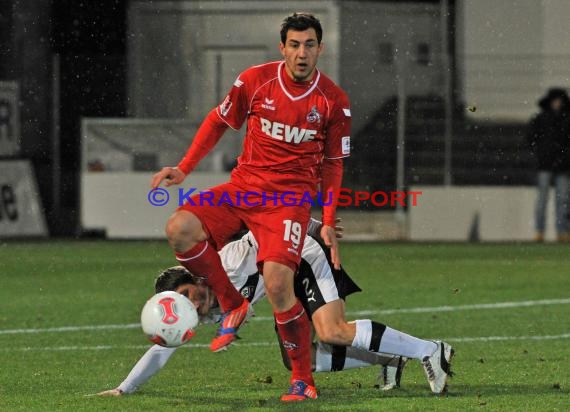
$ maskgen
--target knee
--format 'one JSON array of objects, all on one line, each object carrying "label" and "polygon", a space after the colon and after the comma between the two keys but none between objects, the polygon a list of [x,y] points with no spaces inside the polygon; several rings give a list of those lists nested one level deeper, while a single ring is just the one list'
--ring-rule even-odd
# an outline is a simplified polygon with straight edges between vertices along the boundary
[{"label": "knee", "polygon": [[346,323],[331,323],[324,325],[315,325],[315,329],[320,341],[323,343],[334,345],[349,346],[351,345],[354,338],[351,333],[350,329]]},{"label": "knee", "polygon": [[329,325],[316,331],[320,341],[323,343],[335,345],[339,344],[338,342],[338,338],[340,334],[337,325]]},{"label": "knee", "polygon": [[206,239],[207,237],[200,221],[194,214],[187,212],[175,212],[169,219],[166,225],[165,231],[168,239],[171,246],[176,252],[180,253],[184,252],[192,247],[197,243]]},{"label": "knee", "polygon": [[283,265],[276,265],[271,263],[264,264],[263,273],[266,293],[271,303],[279,308],[279,310],[286,310],[293,305],[296,299],[294,294],[293,281],[293,272],[287,267]]},{"label": "knee", "polygon": [[283,281],[277,282],[271,282],[265,285],[266,291],[267,296],[272,300],[279,300],[287,295],[290,289],[283,278]]}]

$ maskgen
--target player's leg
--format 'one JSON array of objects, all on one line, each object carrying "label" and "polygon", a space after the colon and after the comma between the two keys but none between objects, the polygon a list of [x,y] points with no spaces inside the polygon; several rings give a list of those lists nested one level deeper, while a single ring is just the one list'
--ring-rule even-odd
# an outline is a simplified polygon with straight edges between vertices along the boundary
[{"label": "player's leg", "polygon": [[[383,345],[375,350],[371,348],[370,342],[366,348],[359,344],[356,338],[360,330],[357,322],[345,322],[345,302],[341,298],[325,304],[312,313],[312,320],[316,333],[322,343],[332,345],[333,351],[330,361],[332,370],[340,370],[375,364],[388,365],[397,357],[410,357],[399,347],[394,348],[388,345]],[[435,349],[435,343],[427,341],[421,341],[427,344],[430,356]],[[334,349],[337,347],[349,347],[348,350]],[[419,353],[416,358],[421,360],[423,353]],[[384,325],[374,322],[374,324],[390,329]]]},{"label": "player's leg", "polygon": [[[390,390],[400,386],[401,377],[408,358],[393,355],[370,352],[350,347],[326,344],[322,342],[318,341],[312,343],[311,356],[312,362],[312,370],[315,372],[334,372],[357,368],[373,366],[380,366],[381,368],[376,382],[375,387],[383,390]],[[275,323],[275,329],[279,343],[280,351],[284,367],[290,371],[292,370],[290,361],[286,349],[284,348]]]},{"label": "player's leg", "polygon": [[296,297],[294,291],[294,275],[299,263],[310,212],[307,207],[266,207],[259,212],[244,218],[248,226],[259,243],[258,261],[261,267],[267,296],[273,308],[279,335],[286,350],[292,368],[291,385],[288,393],[281,398],[285,401],[300,400],[317,397],[312,375],[311,360],[311,347],[310,322],[303,306]]},{"label": "player's leg", "polygon": [[249,309],[249,304],[230,282],[214,245],[222,246],[230,236],[242,228],[242,222],[233,212],[231,206],[226,203],[219,205],[216,200],[223,195],[231,195],[236,189],[232,184],[224,184],[210,189],[211,196],[207,202],[201,194],[194,196],[169,219],[166,228],[166,233],[170,244],[176,255],[176,259],[195,276],[204,277],[207,284],[215,294],[223,311],[222,320],[218,333],[212,342],[211,351],[217,351],[224,349],[234,340],[238,329],[247,316]]},{"label": "player's leg", "polygon": [[358,349],[378,353],[387,353],[421,360],[433,391],[438,393],[444,390],[447,377],[451,374],[449,370],[449,361],[452,355],[452,350],[448,343],[425,341],[391,328],[381,323],[370,320],[360,320],[348,323],[345,319],[345,309],[344,298],[360,289],[342,268],[333,275],[331,266],[322,247],[309,237],[303,250],[303,258],[296,281],[296,291],[311,314],[313,325],[319,337],[323,342],[341,346],[351,346]]},{"label": "player's leg", "polygon": [[[223,311],[235,309],[241,305],[244,299],[235,289],[229,280],[222,266],[221,261],[215,249],[208,241],[208,237],[200,219],[195,214],[187,210],[179,210],[172,215],[168,222],[166,229],[169,242],[176,255],[177,260],[194,275],[204,277],[207,284],[217,296]],[[217,211],[213,207],[211,211]]]},{"label": "player's leg", "polygon": [[[407,358],[400,356],[390,355],[386,353],[378,353],[361,350],[351,347],[332,345],[318,341],[313,343],[311,349],[311,363],[313,372],[336,372],[348,369],[360,368],[370,366],[380,366],[381,368],[377,378],[374,387],[384,390],[389,390],[400,386],[400,382],[405,365],[406,366]],[[291,371],[291,363],[288,355],[275,324],[275,331],[279,345],[279,350],[281,353],[281,358],[286,369]],[[314,335],[314,329],[310,328],[313,335]],[[313,336],[310,340],[314,340]]]},{"label": "player's leg", "polygon": [[[275,321],[274,328],[278,341],[280,352],[282,359],[283,364],[286,369],[290,371],[292,370],[291,363],[287,351],[284,346],[278,331],[277,323]],[[314,330],[315,329],[311,328],[311,342],[313,342],[311,348],[311,367],[313,371],[317,371],[315,366],[316,358],[318,350],[318,344],[314,342]]]},{"label": "player's leg", "polygon": [[325,344],[319,341],[314,344],[313,363],[315,372],[333,372],[357,368],[373,366],[380,366],[380,371],[374,386],[385,391],[400,387],[400,383],[403,371],[407,362],[407,358],[400,356],[371,352],[351,347]]},{"label": "player's leg", "polygon": [[332,345],[319,341],[314,344],[314,372],[326,372],[331,371],[333,372],[371,366],[383,366],[391,364],[398,356],[387,354],[383,354],[366,351],[351,347],[336,345]]},{"label": "player's leg", "polygon": [[[378,377],[375,387],[385,390],[389,390],[400,386],[400,379],[407,359],[400,356],[370,352],[350,347],[325,344],[319,341],[313,343],[311,351],[312,369],[315,372],[334,372],[351,369],[372,366],[381,366],[381,371]],[[285,368],[291,371],[291,364],[286,349],[284,348],[275,323],[275,331],[277,335],[282,361]]]},{"label": "player's leg", "polygon": [[535,240],[541,242],[544,240],[544,235],[546,224],[546,218],[545,214],[548,201],[548,195],[550,187],[550,182],[552,177],[552,173],[548,171],[539,171],[537,175],[537,195],[535,209],[535,229],[536,231]]},{"label": "player's leg", "polygon": [[371,351],[352,346],[356,332],[356,325],[345,321],[345,302],[341,299],[337,299],[322,306],[312,314],[312,320],[316,333],[320,340],[320,345],[317,349],[317,369],[325,369],[330,366],[329,370],[335,371],[373,365],[387,365],[402,354],[388,354],[376,351]]},{"label": "player's leg", "polygon": [[313,325],[318,336],[323,342],[335,345],[344,345],[377,353],[385,353],[402,356],[408,358],[420,360],[424,366],[425,372],[433,392],[440,393],[445,390],[447,378],[451,373],[449,363],[453,354],[451,346],[443,342],[437,342],[420,339],[389,327],[381,323],[367,319],[348,322],[344,321],[344,302],[341,299],[327,303],[312,314]]},{"label": "player's leg", "polygon": [[[326,250],[316,241],[310,237],[307,237],[303,246],[301,263],[295,279],[295,292],[310,316],[330,302],[342,302],[343,306],[336,317],[338,321],[336,326],[332,330],[342,331],[344,326],[353,327],[353,325],[346,325],[344,318],[344,297],[361,290],[343,269],[332,273],[332,267],[327,258]],[[406,361],[403,357],[366,351],[350,347],[338,345],[329,345],[319,341],[314,349],[313,358],[314,371],[335,371],[373,365],[382,365],[379,380],[381,389],[391,389],[399,385],[399,379]],[[350,337],[354,335],[354,330],[346,333]]]},{"label": "player's leg", "polygon": [[316,398],[316,392],[312,375],[311,360],[311,348],[310,325],[308,317],[299,300],[295,297],[293,285],[294,271],[288,266],[276,262],[266,261],[263,265],[264,282],[268,299],[273,307],[278,333],[287,354],[292,371],[290,392],[282,397],[283,401],[296,400],[302,400],[306,398]]},{"label": "player's leg", "polygon": [[566,242],[570,241],[568,233],[569,230],[568,225],[568,203],[569,181],[569,177],[567,173],[557,173],[554,178],[555,190],[555,204],[556,228],[558,241],[562,242]]}]

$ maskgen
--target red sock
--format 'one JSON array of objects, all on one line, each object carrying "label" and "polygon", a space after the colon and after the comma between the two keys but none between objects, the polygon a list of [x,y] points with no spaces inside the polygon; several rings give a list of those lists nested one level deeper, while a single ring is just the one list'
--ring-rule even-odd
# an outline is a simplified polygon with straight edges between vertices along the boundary
[{"label": "red sock", "polygon": [[314,385],[314,381],[312,376],[310,324],[307,314],[298,299],[296,304],[286,312],[274,313],[277,325],[277,329],[289,358],[292,370],[291,382],[294,380],[301,380],[310,385]]},{"label": "red sock", "polygon": [[184,253],[176,253],[176,258],[182,266],[189,270],[192,274],[206,278],[206,283],[214,292],[223,311],[233,310],[240,306],[243,302],[244,298],[235,288],[230,281],[228,276],[223,267],[219,255],[215,250],[207,241],[203,241]]}]

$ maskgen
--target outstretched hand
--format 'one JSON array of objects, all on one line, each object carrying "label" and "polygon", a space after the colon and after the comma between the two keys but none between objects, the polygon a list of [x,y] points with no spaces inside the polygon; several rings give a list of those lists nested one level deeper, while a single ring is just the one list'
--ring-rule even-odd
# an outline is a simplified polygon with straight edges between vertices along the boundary
[{"label": "outstretched hand", "polygon": [[166,187],[170,186],[174,184],[179,184],[183,182],[186,176],[186,174],[176,167],[163,167],[160,171],[153,175],[151,182],[151,188],[156,189],[160,185],[163,180],[165,180],[165,185]]},{"label": "outstretched hand", "polygon": [[337,238],[337,234],[335,228],[323,224],[320,234],[326,246],[330,248],[331,252],[331,260],[335,269],[339,271],[341,264],[339,246]]},{"label": "outstretched hand", "polygon": [[123,394],[123,393],[120,389],[116,388],[114,389],[108,390],[97,393],[97,396],[109,397],[113,396],[115,397],[122,396]]}]

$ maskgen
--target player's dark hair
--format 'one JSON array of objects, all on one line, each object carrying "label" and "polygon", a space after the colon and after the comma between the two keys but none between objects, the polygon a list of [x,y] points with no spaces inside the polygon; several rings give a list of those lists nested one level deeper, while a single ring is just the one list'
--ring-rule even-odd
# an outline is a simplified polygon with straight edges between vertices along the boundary
[{"label": "player's dark hair", "polygon": [[193,285],[197,283],[196,280],[188,270],[182,266],[175,266],[167,269],[160,273],[155,282],[155,293],[158,293],[166,291],[175,291],[180,285],[189,284]]},{"label": "player's dark hair", "polygon": [[287,38],[287,34],[289,30],[300,31],[304,31],[310,28],[314,29],[316,33],[318,44],[321,44],[323,30],[320,21],[316,17],[309,13],[302,12],[298,12],[291,15],[285,18],[281,26],[280,37],[281,37],[281,41],[284,45]]}]

